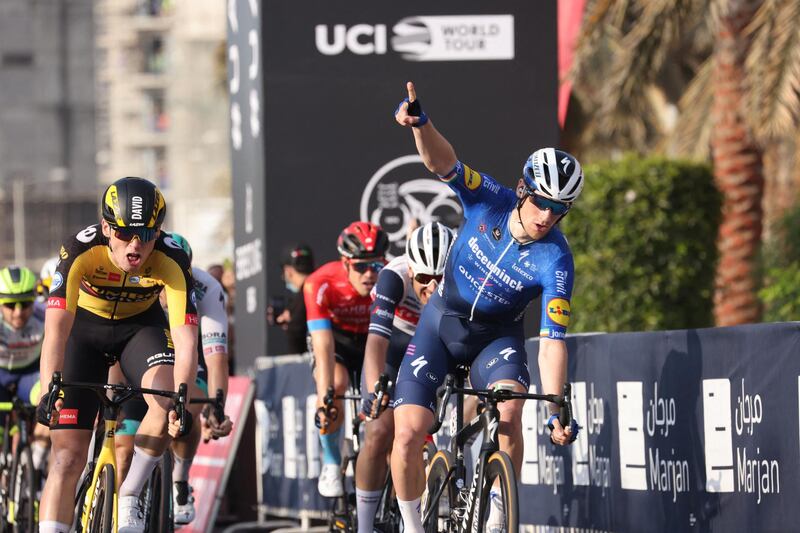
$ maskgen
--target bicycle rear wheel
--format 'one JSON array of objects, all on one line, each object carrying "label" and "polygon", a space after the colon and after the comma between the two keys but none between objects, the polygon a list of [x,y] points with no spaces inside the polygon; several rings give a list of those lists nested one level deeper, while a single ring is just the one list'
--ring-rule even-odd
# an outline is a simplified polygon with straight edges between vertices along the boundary
[{"label": "bicycle rear wheel", "polygon": [[13,529],[14,533],[27,533],[36,530],[36,504],[36,493],[34,469],[31,450],[29,446],[19,445],[15,454],[12,467],[12,479],[11,483],[12,491],[10,498]]},{"label": "bicycle rear wheel", "polygon": [[[484,522],[479,526],[478,531],[491,531],[490,526],[495,527],[500,525],[496,519],[502,518],[502,526],[499,530],[509,532],[518,531],[518,497],[516,475],[513,465],[508,455],[504,452],[498,451],[489,456],[485,469],[485,480],[480,498],[484,511]],[[490,501],[492,490],[495,494],[495,502]],[[490,513],[493,505],[495,509],[495,517]]]},{"label": "bicycle rear wheel", "polygon": [[87,502],[89,506],[89,514],[86,531],[89,533],[109,533],[113,530],[114,512],[115,482],[115,471],[109,463],[103,466],[90,502]]},{"label": "bicycle rear wheel", "polygon": [[441,531],[448,531],[451,523],[451,511],[457,504],[456,490],[454,481],[450,475],[450,470],[453,464],[452,454],[446,450],[438,450],[432,459],[427,474],[425,490],[422,497],[422,509],[423,523],[426,533],[437,533]]}]

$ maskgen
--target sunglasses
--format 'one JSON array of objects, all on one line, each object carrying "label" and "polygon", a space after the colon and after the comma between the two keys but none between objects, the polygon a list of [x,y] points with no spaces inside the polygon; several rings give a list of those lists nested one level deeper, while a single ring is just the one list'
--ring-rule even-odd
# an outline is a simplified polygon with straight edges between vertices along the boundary
[{"label": "sunglasses", "polygon": [[158,230],[157,228],[150,228],[139,227],[135,228],[113,228],[114,236],[118,239],[127,242],[131,241],[136,236],[142,243],[150,242],[156,238]]},{"label": "sunglasses", "polygon": [[415,274],[413,279],[424,286],[426,286],[433,282],[440,283],[444,275],[436,275],[420,273]]},{"label": "sunglasses", "polygon": [[369,270],[371,270],[377,274],[382,270],[385,265],[382,261],[360,262],[354,262],[350,261],[350,266],[353,270],[360,274],[365,274]]},{"label": "sunglasses", "polygon": [[26,301],[22,302],[9,302],[1,304],[6,308],[12,310],[18,306],[24,310],[29,308],[34,305],[34,301]]},{"label": "sunglasses", "polygon": [[571,204],[552,200],[536,194],[530,193],[529,197],[534,205],[541,210],[550,210],[555,215],[562,215],[568,212],[571,207]]}]

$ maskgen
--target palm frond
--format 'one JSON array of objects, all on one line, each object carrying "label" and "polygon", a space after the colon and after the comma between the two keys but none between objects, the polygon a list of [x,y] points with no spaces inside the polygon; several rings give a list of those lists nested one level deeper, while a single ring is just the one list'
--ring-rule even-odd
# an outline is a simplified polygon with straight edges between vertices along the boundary
[{"label": "palm frond", "polygon": [[714,60],[710,56],[701,66],[678,103],[679,113],[676,125],[665,144],[665,151],[676,156],[686,157],[694,159],[708,159],[710,155],[710,140],[713,123],[710,118],[713,101],[712,78]]}]

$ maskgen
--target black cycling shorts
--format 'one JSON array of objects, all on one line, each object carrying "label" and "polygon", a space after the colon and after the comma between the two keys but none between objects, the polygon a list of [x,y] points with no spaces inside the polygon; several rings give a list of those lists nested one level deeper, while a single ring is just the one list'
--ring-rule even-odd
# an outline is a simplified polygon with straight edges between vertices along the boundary
[{"label": "black cycling shorts", "polygon": [[[333,329],[334,343],[334,353],[335,361],[348,369],[348,373],[354,381],[354,383],[360,383],[366,345],[367,334],[357,334]],[[310,335],[308,341],[309,351],[313,354]],[[312,359],[312,370],[315,366],[315,359]]]},{"label": "black cycling shorts", "polygon": [[[69,382],[81,381],[101,384],[107,382],[109,368],[118,360],[127,382],[140,386],[144,373],[150,368],[162,365],[174,365],[175,358],[174,349],[165,315],[157,300],[147,311],[125,319],[111,320],[103,318],[81,308],[77,309],[74,322],[66,347],[62,380]],[[96,393],[87,389],[65,388],[64,393],[64,405],[60,412],[59,421],[52,429],[92,429],[100,406]]]}]

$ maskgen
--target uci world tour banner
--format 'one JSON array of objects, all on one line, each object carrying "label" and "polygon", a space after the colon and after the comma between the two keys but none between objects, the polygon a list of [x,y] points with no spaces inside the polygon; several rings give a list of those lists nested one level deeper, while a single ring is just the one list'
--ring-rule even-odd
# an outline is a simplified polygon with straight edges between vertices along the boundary
[{"label": "uci world tour banner", "polygon": [[[798,322],[683,331],[577,336],[568,337],[569,379],[573,384],[573,415],[583,428],[576,442],[568,448],[553,447],[543,426],[547,410],[543,403],[526,402],[523,418],[525,452],[519,484],[521,531],[548,531],[545,526],[566,527],[557,531],[657,533],[726,531],[797,532],[800,514],[796,499],[800,489],[800,329]],[[257,402],[262,438],[264,505],[290,515],[316,514],[330,507],[316,492],[319,453],[317,432],[313,424],[314,390],[306,362],[271,365],[257,373]],[[536,341],[529,341],[527,348],[533,390],[539,388]],[[445,445],[449,424],[445,423],[436,444]]]},{"label": "uci world tour banner", "polygon": [[[557,21],[555,0],[504,0],[493,2],[466,0],[375,2],[371,0],[229,0],[229,13],[237,13],[236,32],[229,19],[229,36],[239,44],[241,82],[232,101],[240,103],[236,117],[246,141],[249,132],[257,130],[263,151],[260,155],[234,150],[234,192],[237,227],[237,259],[245,261],[241,276],[247,276],[245,290],[237,289],[237,347],[243,335],[253,335],[248,351],[266,341],[247,317],[263,317],[263,302],[285,291],[279,268],[279,253],[288,243],[305,242],[312,246],[319,263],[336,258],[336,236],[350,222],[362,218],[381,224],[391,236],[393,255],[401,252],[409,220],[440,220],[452,226],[459,224],[462,211],[455,197],[424,168],[416,154],[411,131],[396,124],[392,112],[406,95],[405,82],[415,81],[421,102],[437,127],[451,141],[463,161],[510,186],[520,177],[524,160],[536,148],[557,143]],[[283,332],[268,329],[266,345],[256,355],[279,352]],[[262,86],[245,91],[251,72]],[[242,179],[253,175],[254,184]]]}]

